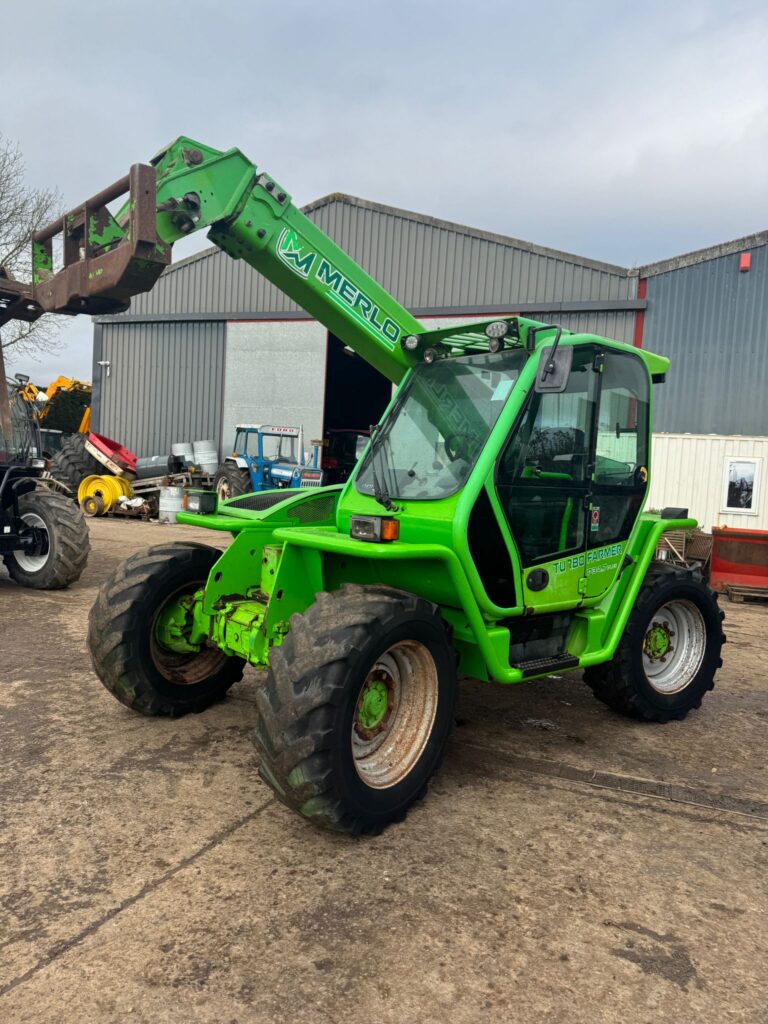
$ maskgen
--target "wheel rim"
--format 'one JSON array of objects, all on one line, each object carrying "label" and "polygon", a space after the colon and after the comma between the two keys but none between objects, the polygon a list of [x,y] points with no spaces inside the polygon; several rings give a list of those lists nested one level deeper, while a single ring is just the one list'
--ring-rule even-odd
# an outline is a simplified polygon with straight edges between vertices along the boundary
[{"label": "wheel rim", "polygon": [[29,512],[21,514],[21,518],[26,525],[43,530],[45,534],[45,550],[38,554],[32,554],[26,549],[16,549],[13,554],[17,564],[24,571],[33,573],[41,570],[47,563],[50,550],[50,543],[48,537],[48,531],[45,521],[36,513]]},{"label": "wheel rim", "polygon": [[155,667],[168,682],[182,686],[191,686],[205,681],[218,669],[221,663],[227,656],[217,648],[204,646],[199,651],[187,654],[174,652],[159,642],[156,633],[157,622],[162,612],[171,604],[185,595],[192,594],[206,583],[202,580],[195,584],[189,584],[170,595],[157,609],[153,617],[150,632],[150,654]]},{"label": "wheel rim", "polygon": [[228,500],[231,496],[231,487],[229,482],[225,477],[218,482],[217,489],[216,487],[218,498],[222,501]]},{"label": "wheel rim", "polygon": [[351,734],[352,755],[358,776],[371,788],[384,789],[396,785],[410,773],[423,753],[433,729],[438,705],[438,677],[436,665],[429,649],[417,641],[402,641],[392,646],[379,657],[368,673],[359,693],[354,713]]},{"label": "wheel rim", "polygon": [[706,649],[706,625],[699,607],[688,600],[673,600],[664,605],[655,613],[643,639],[643,666],[647,680],[657,692],[667,695],[678,693],[690,685],[700,669]]}]

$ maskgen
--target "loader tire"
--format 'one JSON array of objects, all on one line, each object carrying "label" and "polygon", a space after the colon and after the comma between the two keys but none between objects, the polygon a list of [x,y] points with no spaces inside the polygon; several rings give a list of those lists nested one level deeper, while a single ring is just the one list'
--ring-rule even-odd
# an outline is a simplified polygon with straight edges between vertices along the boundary
[{"label": "loader tire", "polygon": [[88,475],[100,475],[106,470],[85,448],[86,434],[74,434],[64,439],[60,449],[53,458],[51,468],[51,476],[68,487],[76,501],[79,484]]},{"label": "loader tire", "polygon": [[388,823],[402,820],[413,803],[425,795],[430,778],[439,766],[453,721],[457,687],[456,660],[448,629],[435,604],[386,587],[346,585],[336,592],[319,594],[307,612],[293,614],[284,644],[272,650],[266,683],[255,694],[259,717],[253,740],[261,757],[260,774],[282,803],[322,828],[349,834],[379,834]]},{"label": "loader tire", "polygon": [[223,698],[230,687],[242,677],[245,662],[214,647],[205,646],[195,653],[179,654],[162,647],[155,635],[155,626],[158,615],[171,599],[185,593],[193,593],[206,583],[211,568],[221,555],[217,549],[202,544],[181,542],[155,546],[132,555],[118,567],[101,588],[89,616],[88,645],[95,672],[108,691],[126,706],[145,715],[174,717],[203,710]]},{"label": "loader tire", "polygon": [[225,501],[231,498],[251,493],[253,489],[249,471],[230,463],[226,463],[219,466],[214,477],[214,487],[219,501]]},{"label": "loader tire", "polygon": [[721,651],[725,638],[722,628],[724,614],[717,604],[717,596],[704,582],[699,571],[661,568],[650,571],[642,587],[614,656],[609,662],[585,669],[584,678],[596,698],[615,711],[633,718],[661,723],[683,719],[690,711],[699,707],[706,692],[713,689],[715,673],[722,666]]},{"label": "loader tire", "polygon": [[87,524],[80,508],[62,493],[41,488],[22,495],[18,503],[20,516],[26,525],[38,528],[41,542],[36,550],[22,549],[9,552],[2,556],[10,576],[19,584],[33,589],[50,590],[63,589],[78,580],[86,565],[90,544]]}]

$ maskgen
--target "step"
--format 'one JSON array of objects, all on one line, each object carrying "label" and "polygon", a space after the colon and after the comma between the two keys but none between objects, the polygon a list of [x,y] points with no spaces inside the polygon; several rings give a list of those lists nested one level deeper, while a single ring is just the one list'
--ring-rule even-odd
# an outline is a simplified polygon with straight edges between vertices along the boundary
[{"label": "step", "polygon": [[569,654],[560,654],[552,656],[526,659],[512,664],[511,667],[521,670],[523,677],[525,678],[551,672],[562,671],[566,669],[578,667],[580,658]]}]

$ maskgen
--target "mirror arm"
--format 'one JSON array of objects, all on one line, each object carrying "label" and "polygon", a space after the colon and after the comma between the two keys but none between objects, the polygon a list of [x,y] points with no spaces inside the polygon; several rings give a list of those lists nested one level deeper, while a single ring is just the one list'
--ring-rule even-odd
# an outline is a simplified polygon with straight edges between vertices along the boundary
[{"label": "mirror arm", "polygon": [[550,358],[543,371],[541,377],[542,381],[546,380],[547,376],[555,370],[555,359],[558,346],[562,333],[562,328],[558,327],[553,343],[550,354]]}]

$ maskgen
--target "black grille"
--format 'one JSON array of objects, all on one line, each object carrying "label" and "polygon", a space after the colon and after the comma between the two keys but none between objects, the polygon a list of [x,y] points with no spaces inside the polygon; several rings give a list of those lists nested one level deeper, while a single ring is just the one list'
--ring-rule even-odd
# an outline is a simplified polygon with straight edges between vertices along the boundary
[{"label": "black grille", "polygon": [[330,519],[333,515],[335,504],[335,496],[324,495],[305,501],[287,512],[288,518],[302,524],[317,522]]},{"label": "black grille", "polygon": [[230,500],[224,503],[223,508],[230,507],[255,511],[262,511],[270,508],[279,503],[305,492],[300,489],[286,489],[281,491],[247,495]]}]

